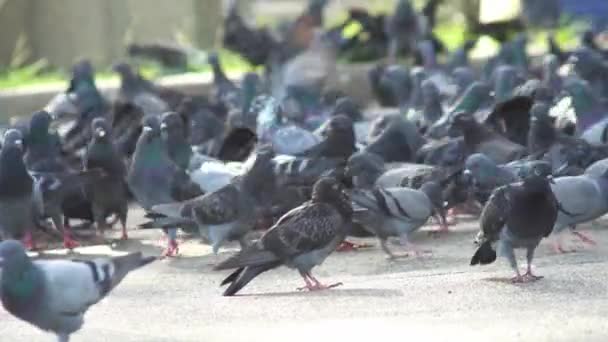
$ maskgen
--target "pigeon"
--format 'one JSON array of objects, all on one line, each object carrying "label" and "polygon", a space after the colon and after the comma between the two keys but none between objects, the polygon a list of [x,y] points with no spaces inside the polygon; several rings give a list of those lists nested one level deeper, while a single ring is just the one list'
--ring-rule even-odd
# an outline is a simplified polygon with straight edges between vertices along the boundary
[{"label": "pigeon", "polygon": [[511,183],[518,182],[526,178],[535,170],[540,169],[546,174],[561,175],[566,166],[563,164],[555,170],[550,162],[543,160],[518,160],[505,164],[496,164],[493,160],[482,154],[476,153],[467,158],[464,171],[465,177],[469,179],[469,183],[472,183],[472,190],[480,204],[485,204],[492,193],[494,189]]},{"label": "pigeon", "polygon": [[[142,132],[138,140],[131,164],[127,176],[127,184],[136,201],[147,211],[151,210],[153,206],[160,204],[186,200],[204,194],[199,186],[192,181],[186,172],[173,163],[163,147],[158,116],[146,116],[144,120]],[[176,231],[175,226],[169,230],[168,248],[163,252],[163,256],[174,256],[179,250],[175,235]]]},{"label": "pigeon", "polygon": [[62,149],[60,137],[55,133],[48,132],[52,119],[49,113],[45,111],[38,111],[31,116],[29,127],[29,131],[26,137],[26,150],[24,158],[26,166],[30,170],[38,171],[47,169],[48,164],[57,162],[57,159],[62,159]]},{"label": "pigeon", "polygon": [[[510,280],[515,283],[534,281],[543,278],[532,273],[532,263],[535,250],[542,239],[550,235],[558,215],[559,203],[551,189],[552,177],[542,168],[535,168],[533,172],[521,182],[509,184],[498,188],[494,191],[483,209],[480,221],[481,230],[477,237],[476,241],[479,246],[471,260],[470,265],[484,265],[492,263],[496,260],[497,254],[493,246],[498,243],[498,252],[508,260],[516,275]],[[518,267],[514,252],[516,248],[526,248],[527,269],[526,273],[522,275]]]},{"label": "pigeon", "polygon": [[483,153],[489,157],[497,163],[504,163],[521,158],[526,154],[526,148],[509,140],[488,127],[478,123],[472,115],[462,112],[453,116],[452,120],[451,133],[458,132],[463,133],[465,148],[468,154],[476,153]]},{"label": "pigeon", "polygon": [[387,115],[380,118],[373,124],[372,133],[384,125],[384,128],[375,137],[371,138],[368,144],[363,150],[369,152],[377,154],[387,162],[410,162],[414,160],[417,151],[425,142],[424,138],[420,135],[415,124],[404,118],[398,115]]},{"label": "pigeon", "polygon": [[72,68],[72,77],[67,91],[76,106],[78,113],[76,120],[63,137],[65,149],[69,151],[76,151],[85,146],[89,141],[91,136],[90,127],[92,120],[98,117],[105,117],[110,113],[110,108],[109,104],[99,91],[95,83],[94,70],[89,60],[83,60],[76,63]]},{"label": "pigeon", "polygon": [[103,299],[131,272],[154,261],[155,257],[143,257],[140,252],[109,258],[101,258],[89,261],[51,260],[31,260],[20,243],[14,240],[0,242],[0,264],[2,271],[0,297],[4,308],[12,315],[41,329],[56,334],[58,342],[69,342],[70,335],[81,329],[84,323],[84,316],[89,308]]},{"label": "pigeon", "polygon": [[456,100],[452,108],[448,111],[438,120],[427,129],[426,136],[435,139],[440,139],[448,135],[448,132],[454,116],[461,112],[470,113],[472,114],[484,110],[486,105],[491,98],[490,93],[491,90],[487,83],[478,81],[471,83],[458,100]]},{"label": "pigeon", "polygon": [[379,238],[382,249],[391,259],[407,256],[410,254],[395,254],[387,247],[387,238],[395,236],[400,238],[402,244],[418,254],[422,251],[410,242],[409,236],[427,222],[429,218],[437,213],[443,205],[442,190],[438,183],[428,181],[417,190],[408,188],[375,188],[371,190],[364,190],[356,189],[350,194],[354,205],[353,221],[361,223],[365,229],[370,230]]},{"label": "pigeon", "polygon": [[191,167],[191,161],[193,158],[193,151],[187,139],[186,130],[183,119],[175,112],[167,112],[162,115],[160,123],[161,136],[166,150],[170,159],[180,168],[184,170],[190,170],[194,169],[194,166]]},{"label": "pigeon", "polygon": [[155,87],[151,82],[144,79],[129,65],[125,63],[119,63],[113,66],[113,70],[118,73],[121,79],[121,84],[118,92],[116,101],[120,103],[129,103],[141,109],[145,116],[150,115],[160,115],[165,112],[169,111],[170,108],[167,102],[160,97]]},{"label": "pigeon", "polygon": [[[575,230],[577,225],[594,220],[608,213],[608,198],[606,198],[606,189],[608,189],[608,173],[603,169],[600,174],[590,171],[578,176],[559,177],[555,179],[555,184],[552,184],[552,189],[557,199],[563,208],[558,214],[553,231],[555,238],[553,242],[553,247],[556,252],[561,253],[572,251],[563,245],[563,234],[561,234],[566,228],[570,229],[575,236],[585,243],[595,245],[594,240],[582,232]],[[592,165],[590,169],[595,168]]]},{"label": "pigeon", "polygon": [[321,157],[341,159],[345,161],[356,151],[355,141],[356,142],[352,121],[347,115],[338,115],[331,118],[327,124],[324,133],[323,131],[324,138],[320,143],[301,153],[296,154],[296,156],[311,158],[319,158]]},{"label": "pigeon", "polygon": [[32,233],[35,226],[35,218],[44,210],[40,191],[36,191],[34,181],[29,174],[23,161],[23,139],[20,131],[10,128],[4,135],[4,145],[0,155],[0,231],[2,239],[9,239],[22,238],[27,249],[31,250],[35,249]]},{"label": "pigeon", "polygon": [[84,166],[86,170],[98,168],[104,171],[104,177],[96,182],[87,186],[86,191],[87,196],[92,204],[92,209],[95,221],[98,231],[102,237],[106,227],[106,217],[115,213],[122,226],[122,234],[121,239],[126,240],[128,237],[126,225],[128,208],[128,189],[126,184],[127,170],[125,163],[114,145],[112,141],[112,133],[111,128],[104,118],[95,118],[91,124],[92,138],[87,148],[84,160]]},{"label": "pigeon", "polygon": [[324,285],[311,274],[312,267],[319,265],[334,251],[347,235],[352,216],[352,210],[350,202],[342,190],[340,183],[335,178],[323,177],[315,183],[311,200],[293,209],[280,218],[257,242],[217,265],[216,270],[237,269],[222,281],[222,285],[229,285],[223,293],[226,297],[234,295],[260,274],[283,265],[297,269],[307,285],[303,288],[311,291],[328,289],[342,284]]},{"label": "pigeon", "polygon": [[261,211],[270,204],[276,187],[272,161],[274,154],[270,151],[262,148],[250,157],[249,165],[246,173],[241,177],[234,178],[231,183],[216,191],[182,201],[172,201],[152,206],[150,211],[157,217],[166,217],[165,221],[174,220],[181,223],[185,222],[198,225],[201,235],[207,236],[211,243],[215,255],[226,240],[236,240],[240,242],[242,248],[246,248],[249,243],[246,236],[254,227]]}]

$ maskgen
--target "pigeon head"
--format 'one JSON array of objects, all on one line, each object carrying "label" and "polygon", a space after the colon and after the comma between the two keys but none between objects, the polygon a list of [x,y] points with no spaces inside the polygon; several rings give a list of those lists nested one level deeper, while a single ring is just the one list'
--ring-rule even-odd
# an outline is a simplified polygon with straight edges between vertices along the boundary
[{"label": "pigeon head", "polygon": [[380,79],[380,83],[384,88],[388,89],[394,99],[400,104],[404,104],[405,101],[409,100],[411,89],[411,81],[408,68],[401,65],[390,65],[385,69],[383,74]]},{"label": "pigeon head", "polygon": [[14,240],[7,240],[0,243],[0,267],[5,275],[15,271],[23,270],[27,265],[31,263],[22,244],[18,241]]},{"label": "pigeon head", "polygon": [[105,119],[100,117],[94,119],[91,124],[91,128],[93,133],[93,136],[95,140],[108,140],[109,138],[109,134],[111,133],[111,129],[109,125]]},{"label": "pigeon head", "polygon": [[494,93],[497,101],[504,101],[508,99],[511,95],[516,86],[520,83],[521,79],[519,76],[517,71],[518,69],[512,66],[505,65],[503,66],[499,66],[495,71]]},{"label": "pigeon head", "polygon": [[353,154],[348,160],[345,172],[348,177],[352,177],[354,184],[359,188],[372,188],[375,182],[386,170],[384,161],[382,157],[374,153],[363,151]]},{"label": "pigeon head", "polygon": [[73,65],[71,71],[73,80],[86,80],[84,79],[90,80],[94,79],[94,69],[89,59],[84,59],[77,62]]},{"label": "pigeon head", "polygon": [[352,214],[352,208],[348,199],[343,190],[344,190],[342,183],[337,179],[333,177],[322,177],[313,185],[312,197],[312,201],[318,203],[326,203],[332,205],[340,212],[342,216],[349,218]]},{"label": "pigeon head", "polygon": [[186,134],[183,120],[179,114],[175,112],[169,112],[162,115],[160,123],[160,127],[161,133],[165,139],[169,139],[170,141],[174,138],[180,137],[185,138],[185,134]]},{"label": "pigeon head", "polygon": [[120,62],[118,63],[117,63],[112,66],[112,70],[117,73],[122,77],[135,77],[136,74],[132,67],[127,63],[125,62]]},{"label": "pigeon head", "polygon": [[51,115],[46,111],[42,110],[37,112],[33,114],[29,124],[29,134],[33,140],[34,139],[41,138],[47,135],[52,119]]},{"label": "pigeon head", "polygon": [[329,132],[328,133],[333,131],[338,132],[351,132],[353,129],[353,123],[351,119],[347,116],[342,114],[339,114],[330,119],[328,125]]},{"label": "pigeon head", "polygon": [[433,206],[436,212],[441,215],[445,215],[445,202],[443,196],[443,190],[439,183],[433,181],[429,181],[422,184],[419,190],[426,194]]},{"label": "pigeon head", "polygon": [[21,132],[15,129],[9,129],[4,136],[4,145],[0,155],[0,196],[23,196],[32,191],[32,179],[26,168],[23,157],[23,142]]},{"label": "pigeon head", "polygon": [[439,91],[437,87],[431,80],[426,80],[422,82],[421,88],[423,103],[423,114],[426,120],[429,125],[437,121],[443,114],[443,110],[441,104],[441,100]]},{"label": "pigeon head", "polygon": [[556,138],[556,131],[553,125],[553,119],[548,115],[549,107],[546,103],[538,102],[532,106],[530,113],[530,129],[528,135],[528,147],[532,153],[533,152],[543,149],[549,148],[554,142]]},{"label": "pigeon head", "polygon": [[342,115],[346,115],[353,121],[358,121],[362,119],[362,114],[359,107],[352,98],[346,96],[336,99],[334,107],[332,111],[332,116]]},{"label": "pigeon head", "polygon": [[144,141],[151,140],[151,139],[160,135],[160,122],[157,116],[153,115],[148,115],[143,118],[142,125],[142,131],[140,137],[141,140]]},{"label": "pigeon head", "polygon": [[9,129],[9,130],[5,132],[3,140],[3,151],[8,148],[17,149],[17,150],[22,151],[23,147],[23,136],[21,132],[19,130],[15,129]]},{"label": "pigeon head", "polygon": [[549,184],[554,182],[552,174],[552,168],[550,164],[543,162],[533,163],[519,173],[523,180],[525,186],[533,191],[542,191],[549,187]]},{"label": "pigeon head", "polygon": [[491,159],[485,155],[481,153],[476,153],[471,155],[466,159],[465,164],[465,173],[469,176],[474,183],[487,184],[494,184],[493,180],[498,176],[498,168],[495,162]]}]

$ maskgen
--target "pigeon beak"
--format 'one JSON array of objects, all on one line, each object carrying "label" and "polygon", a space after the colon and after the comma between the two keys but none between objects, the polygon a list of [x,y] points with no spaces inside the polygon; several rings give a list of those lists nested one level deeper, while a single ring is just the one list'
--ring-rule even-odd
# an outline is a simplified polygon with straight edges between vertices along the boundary
[{"label": "pigeon beak", "polygon": [[148,126],[143,126],[143,131],[146,132],[151,132],[153,130],[152,127]]},{"label": "pigeon beak", "polygon": [[550,184],[555,184],[555,181],[552,175],[549,175],[547,178]]},{"label": "pigeon beak", "polygon": [[22,148],[23,146],[23,140],[19,139],[18,139],[14,141],[15,146],[19,147],[17,148]]},{"label": "pigeon beak", "polygon": [[96,135],[99,137],[104,137],[106,135],[106,131],[104,129],[100,128],[99,127],[96,131]]},{"label": "pigeon beak", "polygon": [[167,124],[163,122],[163,123],[160,124],[160,129],[162,130],[166,130],[167,126]]}]

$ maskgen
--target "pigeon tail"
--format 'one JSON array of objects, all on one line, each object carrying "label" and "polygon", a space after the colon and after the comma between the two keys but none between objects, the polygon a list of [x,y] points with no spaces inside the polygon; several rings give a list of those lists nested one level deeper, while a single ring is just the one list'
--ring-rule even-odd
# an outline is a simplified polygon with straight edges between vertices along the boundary
[{"label": "pigeon tail", "polygon": [[241,251],[235,255],[215,266],[213,270],[224,270],[228,269],[241,268],[249,266],[258,266],[266,264],[277,261],[279,258],[273,253],[269,251],[262,250],[258,245],[259,244],[255,244]]},{"label": "pigeon tail", "polygon": [[260,274],[267,271],[275,268],[281,265],[281,261],[275,261],[263,264],[254,266],[248,266],[244,268],[240,268],[228,276],[221,284],[224,285],[230,283],[230,284],[223,294],[225,296],[232,296],[234,295],[248,284],[252,280]]},{"label": "pigeon tail", "polygon": [[484,241],[479,247],[473,256],[470,263],[471,266],[480,264],[481,265],[486,265],[492,263],[496,260],[497,256],[496,251],[492,247],[490,241]]},{"label": "pigeon tail", "polygon": [[137,253],[132,253],[122,256],[115,257],[110,260],[114,268],[111,280],[110,285],[106,293],[118,285],[125,277],[128,273],[134,270],[149,264],[158,259],[152,256],[146,257],[142,256],[141,252],[135,252]]}]

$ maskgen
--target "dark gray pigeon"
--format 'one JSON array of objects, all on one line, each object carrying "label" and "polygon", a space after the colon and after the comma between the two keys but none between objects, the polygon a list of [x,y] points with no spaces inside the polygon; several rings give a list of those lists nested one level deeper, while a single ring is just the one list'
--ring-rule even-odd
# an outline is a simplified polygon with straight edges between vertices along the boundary
[{"label": "dark gray pigeon", "polygon": [[35,191],[34,181],[26,169],[23,159],[23,142],[21,133],[17,130],[11,129],[4,134],[4,145],[0,155],[0,231],[2,239],[9,239],[22,238],[26,248],[31,250],[35,248],[31,230],[35,227],[35,219],[42,211],[42,200],[40,192]]},{"label": "dark gray pigeon", "polygon": [[343,159],[345,162],[356,150],[355,144],[356,140],[352,121],[348,116],[340,114],[335,116],[330,119],[321,133],[324,139],[320,143],[301,153],[296,156],[311,158],[319,158],[321,157]]},{"label": "dark gray pigeon", "polygon": [[1,289],[0,294],[3,306],[12,315],[41,329],[56,334],[59,342],[68,342],[71,334],[81,329],[86,311],[105,297],[123,280],[128,273],[154,261],[155,257],[143,257],[140,252],[111,258],[97,259],[89,261],[49,260],[31,260],[20,243],[14,240],[0,242],[0,266],[2,266]]},{"label": "dark gray pigeon", "polygon": [[180,223],[187,222],[197,224],[202,235],[208,237],[216,254],[223,243],[230,240],[240,241],[242,249],[249,245],[246,236],[256,225],[261,210],[270,205],[276,187],[272,159],[274,155],[272,151],[262,150],[254,154],[246,164],[247,170],[243,176],[235,179],[229,184],[214,192],[183,201],[172,201],[165,204],[154,205],[150,210],[158,216],[166,216],[166,221],[173,219]]},{"label": "dark gray pigeon", "polygon": [[[183,201],[204,194],[199,186],[192,182],[186,172],[173,163],[164,149],[161,137],[159,118],[155,116],[149,116],[144,119],[142,132],[138,140],[131,164],[127,176],[127,183],[134,197],[144,210],[150,211],[154,205]],[[168,230],[169,236],[167,249],[162,253],[166,256],[173,256],[179,251],[176,239],[176,227]]]},{"label": "dark gray pigeon", "polygon": [[28,169],[38,171],[42,169],[47,169],[47,164],[57,159],[61,159],[61,142],[59,136],[55,133],[48,132],[52,119],[49,113],[45,111],[39,111],[33,114],[30,120],[29,131],[26,137],[26,144],[27,150],[24,157],[25,163]]},{"label": "dark gray pigeon", "polygon": [[97,118],[92,121],[91,128],[92,138],[87,147],[86,154],[84,160],[84,166],[86,170],[98,168],[104,171],[104,177],[86,187],[86,194],[92,204],[92,209],[95,221],[98,231],[102,237],[107,225],[106,217],[115,213],[122,226],[122,234],[121,239],[125,240],[128,238],[126,225],[128,208],[128,189],[126,183],[127,171],[125,163],[115,146],[112,140],[112,133],[111,128],[104,118]]},{"label": "dark gray pigeon", "polygon": [[535,170],[540,169],[545,173],[555,175],[553,176],[561,175],[562,170],[566,168],[565,164],[555,170],[550,162],[542,160],[519,160],[504,164],[497,164],[485,155],[477,153],[468,157],[465,166],[464,174],[472,188],[471,189],[479,203],[485,204],[495,188],[512,183],[521,181],[531,175]]},{"label": "dark gray pigeon", "polygon": [[338,246],[346,238],[352,215],[352,209],[349,201],[342,191],[340,183],[335,178],[323,177],[315,184],[311,200],[287,213],[254,244],[246,248],[234,256],[216,266],[215,270],[237,269],[222,281],[222,285],[230,284],[224,292],[224,296],[231,296],[235,294],[261,273],[283,265],[297,269],[306,283],[305,288],[311,291],[331,288],[341,284],[324,285],[310,273],[313,267],[321,264]]},{"label": "dark gray pigeon", "polygon": [[[495,190],[483,209],[480,221],[481,230],[476,241],[480,245],[471,260],[471,265],[494,263],[497,255],[493,247],[493,243],[498,243],[498,252],[507,259],[516,276],[512,278],[512,282],[518,283],[538,280],[542,278],[533,274],[532,263],[535,250],[542,239],[549,236],[558,217],[559,204],[552,191],[550,184],[552,180],[549,174],[541,168],[535,168],[531,175],[523,180],[523,182],[506,185]],[[520,272],[514,252],[516,248],[526,248],[527,270],[523,276]]]},{"label": "dark gray pigeon", "polygon": [[[363,227],[373,233],[379,238],[383,251],[392,259],[400,257],[409,256],[411,251],[417,254],[424,252],[410,242],[410,235],[427,222],[430,217],[438,213],[443,206],[442,190],[438,183],[429,182],[424,184],[417,190],[409,188],[375,188],[371,190],[355,190],[350,194],[354,205],[353,221],[360,223]],[[387,246],[388,237],[399,237],[402,245],[408,248],[408,252],[404,254],[395,254]]]},{"label": "dark gray pigeon", "polygon": [[523,157],[526,153],[526,148],[509,140],[492,129],[477,122],[473,115],[462,112],[454,115],[452,119],[451,133],[461,132],[464,137],[464,141],[465,149],[468,154],[479,153],[483,153],[497,163],[506,163]]}]

